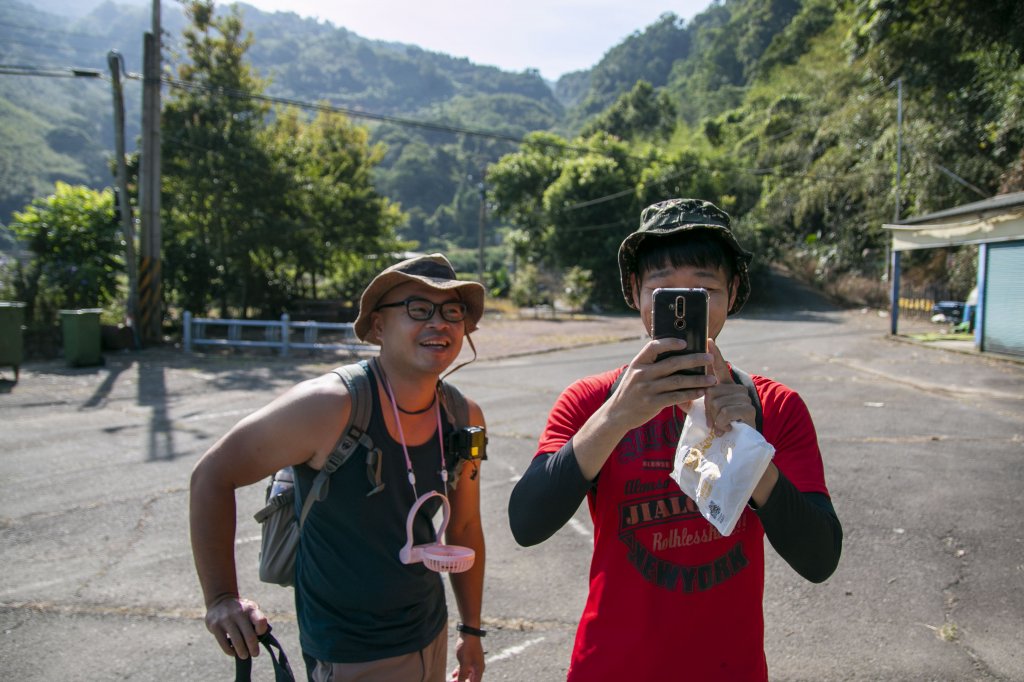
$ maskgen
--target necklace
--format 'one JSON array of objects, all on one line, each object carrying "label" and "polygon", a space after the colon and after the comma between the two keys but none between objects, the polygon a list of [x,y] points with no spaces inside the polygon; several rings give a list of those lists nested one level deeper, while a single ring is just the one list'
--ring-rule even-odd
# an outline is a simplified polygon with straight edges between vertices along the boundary
[{"label": "necklace", "polygon": [[[416,479],[397,409],[397,403],[394,398],[394,394],[386,375],[382,375],[385,388],[391,401],[396,425],[405,459],[407,468],[407,476],[415,497],[419,497],[416,485]],[[440,409],[434,400],[431,405],[435,407],[435,414],[440,455],[441,468],[439,472],[443,485],[447,486],[448,472],[445,466],[445,455],[440,414]]]},{"label": "necklace", "polygon": [[404,414],[413,416],[423,414],[434,407],[437,398],[437,394],[435,390],[431,401],[428,405],[421,409],[413,411],[407,410],[395,401],[394,404],[398,411]]}]

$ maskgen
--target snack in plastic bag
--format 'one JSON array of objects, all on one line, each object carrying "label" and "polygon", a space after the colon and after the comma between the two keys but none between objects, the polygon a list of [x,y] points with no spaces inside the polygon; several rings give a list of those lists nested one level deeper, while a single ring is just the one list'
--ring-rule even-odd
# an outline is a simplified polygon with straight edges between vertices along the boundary
[{"label": "snack in plastic bag", "polygon": [[727,537],[734,529],[755,487],[776,451],[757,430],[741,422],[733,422],[730,429],[718,437],[706,424],[704,397],[691,403],[677,448],[672,476],[682,491],[696,503],[702,515]]}]

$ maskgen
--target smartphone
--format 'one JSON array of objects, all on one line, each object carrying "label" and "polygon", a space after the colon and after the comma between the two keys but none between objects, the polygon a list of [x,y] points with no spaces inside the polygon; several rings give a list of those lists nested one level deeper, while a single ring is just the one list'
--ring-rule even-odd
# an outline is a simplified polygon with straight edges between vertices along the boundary
[{"label": "smartphone", "polygon": [[[686,339],[687,346],[685,350],[660,354],[655,360],[660,360],[668,356],[707,352],[708,326],[708,291],[702,288],[657,288],[653,293],[652,324],[651,336],[655,339],[670,337]],[[677,372],[681,374],[700,375],[706,374],[706,368],[701,366]]]}]

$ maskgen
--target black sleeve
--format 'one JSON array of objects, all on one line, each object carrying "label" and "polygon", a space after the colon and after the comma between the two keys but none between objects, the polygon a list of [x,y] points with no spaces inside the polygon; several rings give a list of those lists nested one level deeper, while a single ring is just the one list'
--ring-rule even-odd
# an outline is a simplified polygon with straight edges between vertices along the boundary
[{"label": "black sleeve", "polygon": [[843,534],[840,522],[828,496],[820,493],[801,493],[780,471],[778,481],[764,505],[754,509],[761,521],[772,547],[800,575],[811,582],[818,583],[825,581],[835,571],[841,554]]},{"label": "black sleeve", "polygon": [[508,510],[510,526],[515,539],[521,546],[531,546],[546,540],[572,518],[593,483],[586,480],[579,468],[570,440],[554,454],[543,453],[536,456],[511,493]]}]

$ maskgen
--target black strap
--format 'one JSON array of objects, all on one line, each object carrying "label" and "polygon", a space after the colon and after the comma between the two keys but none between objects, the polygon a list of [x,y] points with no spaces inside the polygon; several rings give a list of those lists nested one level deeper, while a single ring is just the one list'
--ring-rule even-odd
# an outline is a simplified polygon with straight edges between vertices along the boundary
[{"label": "black strap", "polygon": [[298,526],[301,528],[313,504],[326,498],[329,490],[330,476],[347,461],[359,445],[363,445],[367,450],[373,449],[373,442],[366,433],[370,418],[372,401],[369,397],[371,388],[369,379],[366,361],[336,368],[333,372],[343,381],[351,398],[351,406],[349,419],[327,461],[312,483],[309,494],[303,504]]},{"label": "black strap", "polygon": [[[260,644],[264,646],[271,658],[275,674],[275,682],[295,682],[295,678],[283,648],[275,637],[271,633],[269,625],[267,631],[258,637]],[[242,659],[235,656],[235,682],[247,682],[251,681],[252,657]]]},{"label": "black strap", "polygon": [[755,425],[756,429],[759,433],[763,433],[763,414],[762,405],[754,384],[750,376],[741,369],[734,367],[729,367],[735,381],[742,384],[747,390],[755,409]]},{"label": "black strap", "polygon": [[[329,491],[330,475],[345,463],[361,444],[367,452],[372,452],[375,446],[367,431],[372,412],[371,385],[369,374],[369,364],[366,360],[342,366],[332,370],[344,383],[348,393],[352,398],[349,420],[324,466],[314,479],[308,497],[303,503],[298,525],[301,529],[314,502],[325,500]],[[446,382],[441,382],[441,395],[449,420],[457,429],[469,424],[468,403],[462,393],[454,386]]]},{"label": "black strap", "polygon": [[449,422],[453,424],[456,428],[462,428],[469,425],[469,412],[468,403],[466,399],[459,389],[447,382],[441,381],[441,388],[442,403],[448,416]]}]

